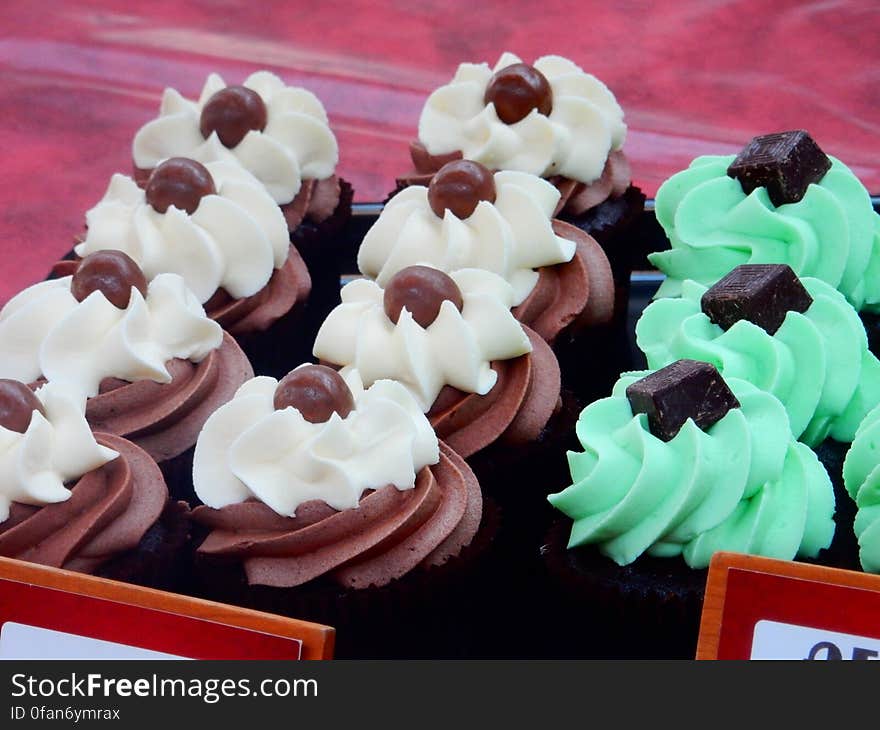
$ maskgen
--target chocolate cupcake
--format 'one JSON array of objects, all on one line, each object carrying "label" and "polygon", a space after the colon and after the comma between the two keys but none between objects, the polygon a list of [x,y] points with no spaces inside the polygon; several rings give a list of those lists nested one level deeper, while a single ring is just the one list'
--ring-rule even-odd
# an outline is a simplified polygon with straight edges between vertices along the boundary
[{"label": "chocolate cupcake", "polygon": [[400,629],[380,619],[391,595],[397,612],[411,601],[417,586],[434,583],[439,575],[462,576],[484,516],[480,486],[463,460],[439,441],[412,395],[399,383],[381,380],[364,390],[355,377],[347,381],[327,366],[305,364],[280,381],[261,376],[243,385],[234,399],[211,416],[199,437],[192,476],[196,495],[204,504],[193,511],[193,520],[203,528],[195,559],[196,579],[208,596],[334,624],[344,647],[365,639],[359,633],[388,632],[391,640]]},{"label": "chocolate cupcake", "polygon": [[559,55],[539,58],[530,67],[511,53],[504,53],[492,70],[487,64],[461,63],[452,81],[432,92],[420,116],[418,138],[410,145],[414,170],[398,178],[398,188],[414,184],[425,185],[446,162],[461,158],[476,161],[491,169],[527,172],[548,179],[561,193],[555,212],[596,239],[605,250],[622,297],[620,312],[624,311],[629,278],[634,262],[644,255],[636,242],[626,240],[626,235],[643,210],[645,196],[631,185],[630,165],[622,150],[626,134],[622,109],[605,84]]},{"label": "chocolate cupcake", "polygon": [[[548,500],[573,521],[565,551],[554,547],[558,534],[549,535],[545,555],[564,586],[572,587],[571,596],[592,595],[611,616],[638,613],[652,626],[658,616],[666,617],[663,629],[690,645],[696,638],[705,572],[714,551],[723,550],[763,555],[780,559],[815,558],[831,544],[834,531],[835,496],[828,475],[811,449],[793,439],[784,407],[775,397],[736,377],[722,379],[712,364],[682,360],[653,373],[630,373],[621,378],[610,397],[589,405],[582,413],[576,430],[584,452],[569,452],[572,484]],[[628,627],[605,622],[602,628],[624,639]]]},{"label": "chocolate cupcake", "polygon": [[528,173],[507,171],[493,173],[474,161],[461,160],[448,163],[434,176],[428,187],[412,186],[403,190],[388,202],[374,225],[365,235],[357,256],[360,271],[385,286],[393,275],[409,265],[426,264],[447,272],[468,268],[486,269],[501,276],[513,287],[514,316],[552,345],[562,366],[563,385],[582,396],[584,404],[592,399],[597,386],[605,393],[614,380],[596,373],[601,368],[592,353],[601,346],[616,378],[624,362],[623,351],[610,345],[623,339],[610,336],[609,328],[614,309],[615,286],[608,260],[598,243],[582,230],[552,217],[561,193],[547,181]]},{"label": "chocolate cupcake", "polygon": [[607,258],[591,236],[551,217],[560,198],[559,191],[546,181],[527,173],[507,171],[492,173],[479,163],[466,160],[447,163],[427,186],[410,186],[391,199],[364,238],[357,255],[360,271],[384,287],[395,273],[408,266],[423,264],[448,272],[466,268],[486,269],[504,278],[513,287],[516,317],[551,344],[564,331],[592,324],[608,323],[613,310],[614,286]]},{"label": "chocolate cupcake", "polygon": [[869,194],[850,169],[840,161],[824,154],[804,130],[755,137],[738,156],[705,156],[696,158],[687,169],[674,175],[661,186],[656,195],[656,216],[671,242],[671,250],[654,253],[648,258],[667,275],[656,296],[680,296],[685,279],[710,287],[738,264],[788,264],[798,276],[820,279],[840,291],[857,311],[875,315],[880,308],[880,217],[872,208]]},{"label": "chocolate cupcake", "polygon": [[0,312],[0,375],[37,385],[45,381],[55,382],[88,398],[85,414],[93,429],[129,438],[163,466],[170,482],[175,482],[175,468],[189,458],[198,433],[210,413],[231,398],[239,386],[253,374],[249,361],[233,339],[204,314],[204,309],[178,274],[159,274],[148,284],[137,266],[124,252],[102,251],[86,257],[74,275],[39,283],[16,295]]},{"label": "chocolate cupcake", "polygon": [[366,387],[383,378],[399,381],[411,392],[436,431],[438,437],[466,459],[494,445],[499,457],[516,455],[513,449],[539,440],[560,406],[560,375],[557,360],[544,340],[515,320],[510,310],[515,298],[512,286],[497,274],[477,269],[464,269],[447,274],[427,266],[411,266],[393,275],[384,289],[369,279],[354,280],[342,289],[342,304],[332,311],[318,332],[313,354],[322,361],[340,367],[344,377],[355,372]]},{"label": "chocolate cupcake", "polygon": [[[145,125],[136,134],[132,148],[136,182],[145,186],[155,166],[171,157],[186,157],[205,163],[224,160],[237,163],[258,179],[282,210],[293,241],[306,264],[312,280],[312,291],[305,308],[308,340],[325,314],[338,301],[340,252],[334,236],[350,219],[353,192],[350,185],[334,173],[338,160],[338,146],[319,98],[305,89],[286,85],[279,77],[265,70],[251,74],[242,85],[228,85],[218,74],[210,74],[197,101],[187,100],[171,87],[164,91],[159,116]],[[272,362],[275,369],[285,362]]]},{"label": "chocolate cupcake", "polygon": [[159,587],[171,587],[174,582],[174,562],[188,535],[186,505],[170,502],[167,488],[157,464],[141,448],[115,435],[92,432],[84,416],[85,398],[54,382],[33,391],[18,381],[0,379],[0,555],[60,568]]},{"label": "chocolate cupcake", "polygon": [[822,280],[808,277],[798,279],[788,265],[756,264],[739,266],[709,289],[689,279],[682,283],[680,299],[663,298],[648,305],[636,326],[637,341],[651,369],[659,369],[683,357],[712,363],[725,378],[733,377],[747,381],[779,398],[786,410],[794,437],[815,448],[829,437],[841,443],[851,442],[864,416],[880,402],[880,362],[868,349],[866,334],[859,317],[841,293]]},{"label": "chocolate cupcake", "polygon": [[87,229],[84,238],[74,249],[76,259],[59,263],[54,270],[55,276],[74,274],[81,258],[101,250],[121,250],[140,266],[148,281],[163,273],[178,273],[212,318],[239,340],[257,370],[271,370],[280,339],[284,340],[284,352],[295,362],[308,357],[312,340],[301,316],[311,289],[310,274],[295,246],[291,246],[284,217],[261,183],[236,162],[220,161],[203,164],[186,158],[170,158],[156,167],[144,191],[125,175],[114,175],[102,200],[86,214]]}]

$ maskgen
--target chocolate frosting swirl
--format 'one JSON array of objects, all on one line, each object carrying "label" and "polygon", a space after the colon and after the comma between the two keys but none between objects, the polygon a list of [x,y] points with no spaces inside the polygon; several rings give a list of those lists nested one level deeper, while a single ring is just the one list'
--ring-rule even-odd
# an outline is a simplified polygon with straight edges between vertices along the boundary
[{"label": "chocolate frosting swirl", "polygon": [[466,392],[445,385],[427,415],[439,438],[463,457],[467,458],[498,440],[510,447],[535,441],[560,405],[560,371],[557,359],[544,340],[528,328],[523,327],[533,347],[532,352],[514,359],[493,362],[492,367],[499,376],[496,383],[486,396]]},{"label": "chocolate frosting swirl", "polygon": [[574,226],[555,219],[552,224],[554,232],[559,236],[575,242],[577,246],[574,258],[568,262],[540,268],[538,282],[527,298],[513,310],[514,316],[551,344],[562,331],[570,327],[575,330],[586,326],[608,322],[613,314],[615,293],[613,276],[607,257],[595,239]]},{"label": "chocolate frosting swirl", "polygon": [[[98,395],[87,400],[86,417],[92,429],[125,437],[146,451],[151,457],[160,462],[177,456],[193,446],[204,423],[212,412],[230,399],[241,384],[253,376],[253,370],[247,358],[229,334],[224,333],[222,345],[199,363],[181,359],[170,360],[166,365],[172,377],[171,383],[162,384],[149,380],[131,382],[107,377],[101,382]],[[40,385],[39,381],[30,385],[34,389]]]},{"label": "chocolate frosting swirl", "polygon": [[168,500],[168,490],[158,466],[141,448],[117,436],[103,433],[95,433],[97,443],[119,452],[119,457],[84,475],[69,487],[71,494],[69,500],[39,507],[15,503],[11,507],[9,519],[0,524],[0,555],[81,572],[93,572],[108,559],[136,547],[147,531],[159,518]]},{"label": "chocolate frosting swirl", "polygon": [[130,439],[159,462],[179,455],[195,444],[199,432],[210,414],[230,399],[241,384],[253,376],[252,366],[233,338],[224,332],[223,344],[199,364],[177,358],[166,364],[173,380],[165,385],[145,380],[132,383],[108,378],[102,382],[99,394],[87,401],[86,416],[93,429],[110,432]]},{"label": "chocolate frosting swirl", "polygon": [[197,507],[192,514],[193,520],[211,528],[211,532],[198,549],[200,555],[242,562],[248,583],[280,587],[294,587],[325,575],[344,587],[359,588],[384,585],[416,568],[443,564],[471,542],[479,526],[482,514],[482,499],[479,483],[463,459],[442,442],[439,464],[420,470],[413,489],[401,491],[390,485],[364,495],[357,509],[337,511],[320,501],[302,503],[293,518],[280,516],[261,502],[249,501],[215,509],[204,506]]},{"label": "chocolate frosting swirl", "polygon": [[[601,176],[591,183],[585,183],[562,176],[552,176],[547,179],[562,193],[555,215],[564,214],[575,216],[581,215],[609,199],[621,196],[631,184],[631,167],[626,155],[620,150],[610,151]],[[397,178],[398,190],[413,185],[428,185],[436,172],[446,163],[462,158],[460,151],[442,155],[431,155],[420,141],[415,140],[410,143],[410,154],[413,164],[412,170]]]}]

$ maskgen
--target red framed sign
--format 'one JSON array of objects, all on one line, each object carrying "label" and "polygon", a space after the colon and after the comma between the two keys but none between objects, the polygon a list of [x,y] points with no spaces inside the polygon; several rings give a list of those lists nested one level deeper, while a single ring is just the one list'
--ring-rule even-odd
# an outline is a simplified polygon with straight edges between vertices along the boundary
[{"label": "red framed sign", "polygon": [[0,659],[126,658],[245,659],[327,659],[332,657],[335,633],[333,628],[316,624],[98,578],[0,557]]},{"label": "red framed sign", "polygon": [[704,603],[697,655],[699,659],[880,659],[880,576],[801,563],[730,553],[717,553],[711,562]]}]

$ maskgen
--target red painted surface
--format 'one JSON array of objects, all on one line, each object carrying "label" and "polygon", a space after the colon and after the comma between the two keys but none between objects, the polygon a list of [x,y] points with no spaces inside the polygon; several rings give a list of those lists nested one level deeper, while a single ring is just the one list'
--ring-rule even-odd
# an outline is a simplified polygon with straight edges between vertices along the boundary
[{"label": "red painted surface", "polygon": [[339,0],[270,2],[153,0],[149,3],[123,3],[111,0],[4,0],[0,6],[0,138],[3,166],[0,178],[0,251],[3,255],[0,301],[41,277],[51,259],[66,250],[83,224],[84,212],[102,196],[111,172],[129,170],[131,139],[136,130],[156,113],[162,88],[170,84],[190,96],[197,94],[208,72],[218,71],[232,84],[263,67],[316,92],[324,102],[341,145],[340,172],[354,183],[357,201],[380,200],[392,186],[394,175],[407,165],[407,142],[414,134],[421,106],[429,91],[448,80],[461,60],[494,62],[504,49],[530,60],[547,52],[568,56],[609,84],[625,109],[630,132],[625,148],[633,161],[634,179],[652,194],[660,181],[701,153],[734,151],[756,133],[806,126],[826,150],[852,165],[873,192],[880,192],[880,6],[875,0],[806,2],[799,0],[763,0],[572,2],[557,0],[473,3],[444,0]]},{"label": "red painted surface", "polygon": [[728,572],[721,633],[718,649],[718,659],[746,659],[750,657],[755,624],[763,619],[829,631],[876,638],[880,638],[880,625],[877,620],[880,610],[880,592],[858,588],[730,567]]},{"label": "red painted surface", "polygon": [[[300,659],[302,643],[298,640],[166,612],[4,579],[0,579],[0,623],[13,622],[175,655],[192,659]],[[139,627],[136,632],[131,631],[133,626]]]}]

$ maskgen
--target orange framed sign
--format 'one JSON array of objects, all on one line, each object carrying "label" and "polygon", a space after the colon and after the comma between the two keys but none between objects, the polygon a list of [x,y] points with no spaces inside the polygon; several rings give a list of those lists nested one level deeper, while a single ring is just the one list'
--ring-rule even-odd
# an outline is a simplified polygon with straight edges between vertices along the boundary
[{"label": "orange framed sign", "polygon": [[880,659],[880,576],[808,564],[730,553],[717,553],[710,564],[696,659]]},{"label": "orange framed sign", "polygon": [[335,632],[331,627],[28,563],[0,557],[0,658],[176,658],[201,659],[330,659],[333,653]]}]

